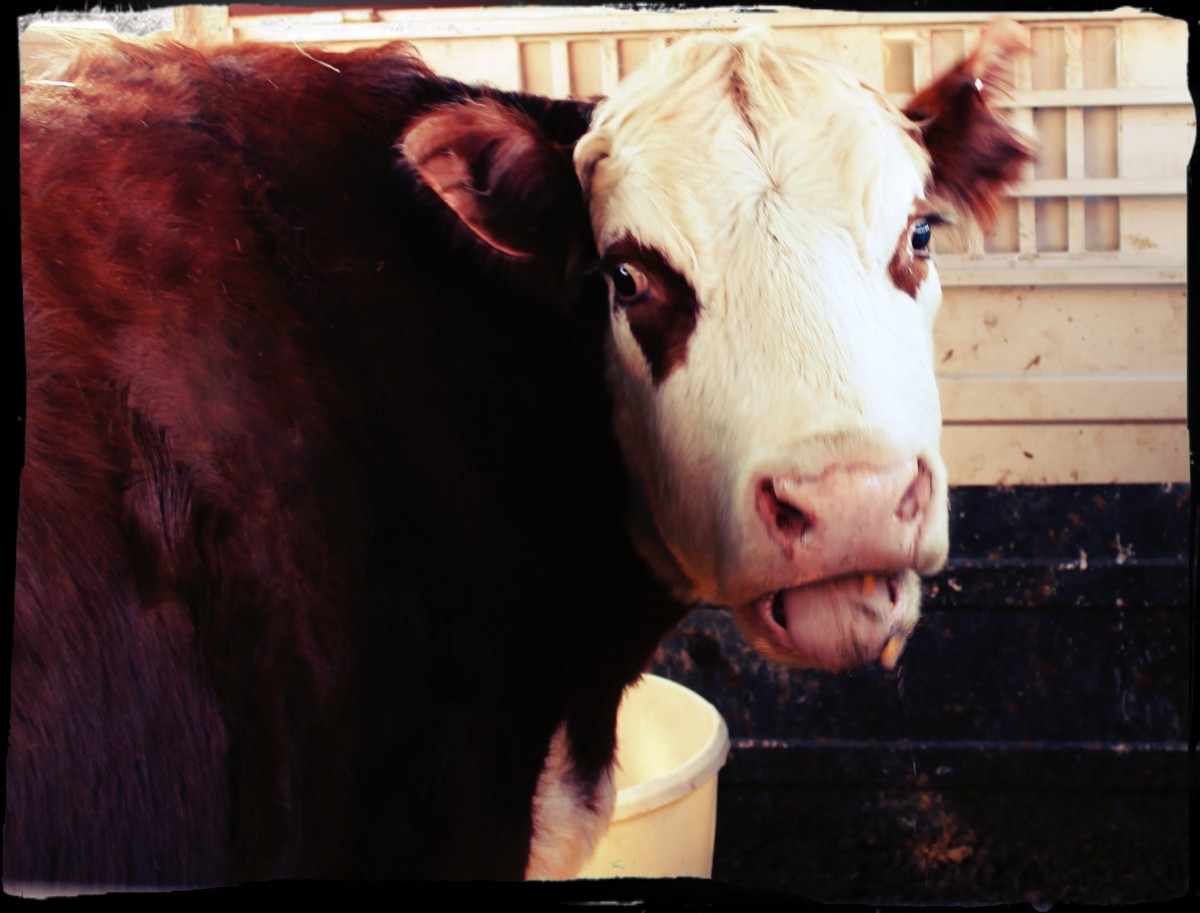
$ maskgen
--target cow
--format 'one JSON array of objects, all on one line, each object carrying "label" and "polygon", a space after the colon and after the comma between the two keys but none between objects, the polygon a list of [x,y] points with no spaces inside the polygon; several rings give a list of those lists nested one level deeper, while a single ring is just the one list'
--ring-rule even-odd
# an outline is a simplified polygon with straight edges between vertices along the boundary
[{"label": "cow", "polygon": [[552,100],[438,77],[402,44],[340,52],[254,44],[205,48],[113,38],[83,46],[63,72],[22,88],[21,215],[27,405],[18,516],[4,871],[6,888],[194,887],[281,878],[532,879],[568,877],[586,860],[612,809],[616,713],[624,689],[641,675],[659,640],[697,603],[731,607],[750,642],[779,662],[835,670],[895,656],[919,619],[920,579],[947,558],[947,490],[930,332],[940,296],[929,236],[950,210],[986,220],[1031,153],[988,105],[1023,37],[1008,23],[986,31],[979,49],[899,109],[855,77],[764,30],[684,38],[600,101]]}]

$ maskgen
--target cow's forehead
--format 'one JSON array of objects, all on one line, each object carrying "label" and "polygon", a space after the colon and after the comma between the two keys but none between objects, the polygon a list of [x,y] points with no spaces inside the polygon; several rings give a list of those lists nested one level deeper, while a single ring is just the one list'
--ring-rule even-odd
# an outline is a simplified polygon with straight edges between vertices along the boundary
[{"label": "cow's forehead", "polygon": [[912,205],[928,178],[928,156],[910,133],[911,123],[881,96],[838,67],[802,53],[764,29],[734,35],[685,38],[626,79],[595,112],[590,130],[576,148],[576,163],[590,206],[600,248],[626,232],[663,251],[676,267],[692,275],[719,250],[710,249],[736,234],[772,231],[766,215],[840,227],[849,233],[864,261],[887,262]]}]

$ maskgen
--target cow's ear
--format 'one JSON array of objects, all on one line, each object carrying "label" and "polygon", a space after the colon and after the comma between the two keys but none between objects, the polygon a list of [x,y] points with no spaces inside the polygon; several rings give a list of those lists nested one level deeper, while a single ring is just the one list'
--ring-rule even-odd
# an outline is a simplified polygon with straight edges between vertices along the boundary
[{"label": "cow's ear", "polygon": [[401,140],[400,151],[425,182],[478,238],[502,253],[520,258],[553,253],[562,248],[566,237],[575,233],[584,214],[581,191],[571,163],[570,150],[552,142],[529,116],[496,100],[487,98],[441,107],[416,118]]},{"label": "cow's ear", "polygon": [[1029,49],[1025,29],[1012,20],[1001,20],[988,24],[976,51],[918,94],[907,105],[903,111],[913,122],[932,160],[931,192],[946,196],[975,215],[985,225],[991,222],[1004,189],[1018,180],[1023,166],[1034,157],[1029,141],[999,118],[989,104],[992,93],[1009,88],[1008,74],[1013,58]]}]

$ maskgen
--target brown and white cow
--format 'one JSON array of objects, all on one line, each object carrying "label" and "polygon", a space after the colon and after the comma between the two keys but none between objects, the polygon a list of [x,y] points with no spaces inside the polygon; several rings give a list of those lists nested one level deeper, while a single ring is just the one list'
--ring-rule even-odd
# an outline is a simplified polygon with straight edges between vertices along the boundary
[{"label": "brown and white cow", "polygon": [[986,104],[1021,35],[999,26],[978,51],[899,111],[854,78],[764,32],[687,38],[647,65],[598,106],[474,87],[436,76],[396,45],[341,54],[252,45],[201,50],[113,41],[85,49],[61,75],[22,90],[22,232],[28,404],[19,518],[4,868],[5,885],[205,885],[275,877],[540,878],[575,872],[609,817],[616,708],[664,633],[696,602],[730,605],[758,648],[785,662],[836,669],[896,653],[919,616],[919,580],[946,559],[946,488],[930,333],[940,295],[927,241],[947,202],[984,218],[1030,154]]},{"label": "brown and white cow", "polygon": [[[919,576],[940,570],[947,555],[946,472],[939,453],[941,419],[932,359],[931,331],[941,294],[928,245],[931,226],[944,218],[931,198],[936,191],[985,207],[1024,160],[1021,145],[984,115],[983,92],[1022,36],[1005,25],[975,55],[901,113],[843,70],[760,33],[691,39],[638,72],[598,109],[574,153],[601,255],[614,287],[609,376],[618,433],[639,501],[633,527],[640,549],[681,600],[733,606],[744,632],[765,654],[785,662],[841,669],[878,656],[890,637],[902,644],[919,618]],[[971,135],[941,139],[944,120],[921,121],[952,106]]]}]

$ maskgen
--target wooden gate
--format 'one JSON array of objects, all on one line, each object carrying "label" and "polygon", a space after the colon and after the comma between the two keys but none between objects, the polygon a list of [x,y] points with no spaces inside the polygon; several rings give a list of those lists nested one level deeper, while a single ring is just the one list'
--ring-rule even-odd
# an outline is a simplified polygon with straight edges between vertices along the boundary
[{"label": "wooden gate", "polygon": [[[1186,422],[1186,170],[1195,134],[1194,113],[1186,81],[1186,24],[1126,9],[1087,15],[1038,14],[1017,16],[1030,30],[1033,52],[1015,68],[1010,118],[1038,140],[1041,155],[1027,182],[1013,193],[992,233],[939,231],[936,245],[946,301],[935,332],[945,424],[944,451],[953,484],[1006,484],[1184,482],[1189,479]],[[331,10],[287,15],[231,6],[229,33],[233,40],[263,40],[346,48],[400,37],[411,41],[434,68],[463,79],[543,94],[583,98],[606,93],[650,54],[687,32],[765,24],[788,33],[805,46],[854,70],[900,103],[970,50],[989,15],[857,14],[805,10],[636,12],[603,9]]]}]

